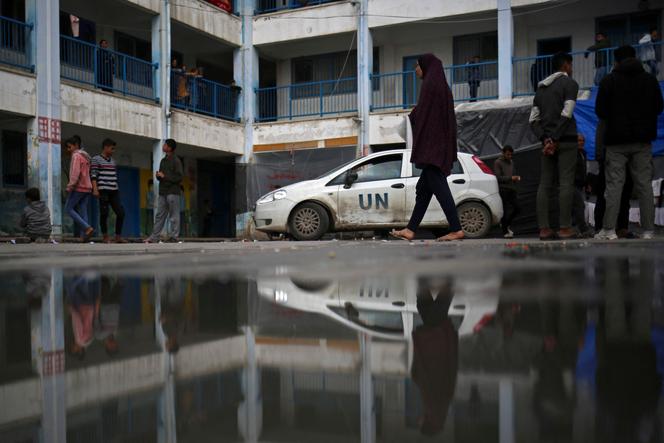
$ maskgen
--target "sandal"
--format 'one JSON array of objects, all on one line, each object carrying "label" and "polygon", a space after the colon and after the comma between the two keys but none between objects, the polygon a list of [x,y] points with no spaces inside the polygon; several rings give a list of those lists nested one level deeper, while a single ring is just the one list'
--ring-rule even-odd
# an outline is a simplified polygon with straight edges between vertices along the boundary
[{"label": "sandal", "polygon": [[465,234],[464,231],[459,231],[455,232],[452,232],[447,234],[447,235],[440,237],[435,240],[438,242],[445,242],[461,240],[465,238]]},{"label": "sandal", "polygon": [[402,235],[398,234],[398,231],[393,230],[389,232],[389,236],[396,239],[408,241],[412,241],[414,239],[411,239]]}]

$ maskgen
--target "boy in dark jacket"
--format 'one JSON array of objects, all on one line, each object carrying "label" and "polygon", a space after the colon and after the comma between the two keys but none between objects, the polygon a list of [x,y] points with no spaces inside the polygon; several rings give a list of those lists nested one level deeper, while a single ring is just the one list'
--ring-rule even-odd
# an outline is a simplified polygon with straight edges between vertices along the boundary
[{"label": "boy in dark jacket", "polygon": [[541,240],[553,240],[557,235],[550,229],[549,218],[549,201],[557,175],[559,186],[559,200],[560,212],[558,237],[562,239],[572,238],[577,234],[571,227],[571,220],[574,189],[574,180],[577,156],[577,130],[574,112],[579,86],[571,77],[572,71],[572,57],[565,53],[556,53],[551,61],[556,72],[539,83],[538,89],[534,100],[530,118],[530,124],[534,134],[543,144],[543,153],[541,160],[541,174],[537,197],[537,215]]},{"label": "boy in dark jacket", "polygon": [[161,160],[159,170],[155,176],[159,183],[159,196],[157,204],[157,212],[153,232],[144,242],[149,243],[157,241],[168,220],[171,222],[169,226],[168,239],[169,242],[178,242],[180,227],[180,205],[181,183],[184,177],[183,167],[181,161],[174,153],[177,145],[174,139],[167,139],[164,144],[162,150],[167,155]]},{"label": "boy in dark jacket", "polygon": [[616,65],[613,72],[602,79],[596,101],[595,110],[598,117],[606,122],[606,126],[604,144],[606,148],[605,166],[606,170],[606,210],[603,222],[603,229],[595,237],[601,239],[617,239],[615,230],[622,192],[628,167],[634,183],[634,189],[639,199],[642,233],[642,238],[649,239],[654,238],[654,219],[655,215],[652,185],[652,142],[657,136],[657,119],[664,109],[664,101],[659,84],[656,78],[645,71],[641,62],[636,57],[636,50],[630,46],[622,46],[615,51]]},{"label": "boy in dark jacket", "polygon": [[29,204],[24,208],[20,223],[21,228],[25,230],[26,235],[30,238],[31,242],[43,242],[49,240],[51,234],[52,228],[50,217],[50,212],[44,201],[40,201],[40,193],[38,188],[31,188],[26,191],[26,197]]}]

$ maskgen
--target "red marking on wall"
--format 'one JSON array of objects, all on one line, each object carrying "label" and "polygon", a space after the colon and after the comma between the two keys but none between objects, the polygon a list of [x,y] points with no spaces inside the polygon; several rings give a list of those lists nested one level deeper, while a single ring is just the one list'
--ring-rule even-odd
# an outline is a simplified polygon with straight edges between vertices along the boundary
[{"label": "red marking on wall", "polygon": [[51,376],[59,374],[64,373],[65,369],[65,357],[64,350],[57,350],[59,351],[45,352],[43,354],[43,372],[42,370],[44,376]]},{"label": "red marking on wall", "polygon": [[60,144],[61,140],[61,121],[57,119],[50,119],[47,117],[38,117],[38,138],[39,142],[48,142],[56,144]]}]

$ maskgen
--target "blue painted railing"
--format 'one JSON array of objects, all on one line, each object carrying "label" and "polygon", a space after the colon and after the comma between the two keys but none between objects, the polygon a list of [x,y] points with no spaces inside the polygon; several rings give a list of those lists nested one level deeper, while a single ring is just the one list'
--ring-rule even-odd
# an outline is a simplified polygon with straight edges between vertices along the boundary
[{"label": "blue painted railing", "polygon": [[294,9],[311,6],[334,2],[341,0],[259,0],[255,13],[258,14],[262,14],[284,10],[289,9]]},{"label": "blue painted railing", "polygon": [[74,38],[66,36],[61,36],[60,48],[61,56],[61,78],[94,86],[108,92],[118,92],[124,95],[150,99],[156,99],[154,86],[157,64],[152,63],[114,51],[102,48],[96,45]]},{"label": "blue painted railing", "polygon": [[33,70],[33,66],[30,59],[30,36],[32,29],[32,25],[6,17],[0,16],[0,63],[15,67],[26,69]]},{"label": "blue painted railing", "polygon": [[270,121],[303,117],[317,116],[321,117],[326,115],[357,112],[357,77],[334,80],[330,80],[256,89],[258,104],[258,114],[255,121]]},{"label": "blue painted railing", "polygon": [[[498,98],[497,62],[484,62],[475,64],[453,65],[445,68],[446,76],[453,94],[454,100],[458,102],[494,99]],[[416,78],[415,71],[404,71],[395,73],[375,74],[371,76],[372,90],[372,110],[391,109],[397,108],[406,109],[415,106],[422,82]]]},{"label": "blue painted railing", "polygon": [[180,72],[171,71],[171,106],[175,108],[198,113],[228,120],[238,121],[237,105],[241,89],[229,86]]},{"label": "blue painted railing", "polygon": [[[586,90],[596,86],[600,79],[611,70],[614,62],[614,51],[617,47],[612,47],[595,52],[581,51],[575,51],[570,53],[573,59],[573,72],[572,77],[578,82],[580,89]],[[553,55],[513,58],[513,86],[514,96],[533,95],[539,82],[554,72],[552,61]],[[657,64],[657,60],[661,60],[662,46],[663,42],[659,42],[633,45],[637,52],[637,56],[644,62],[644,66],[647,71],[656,75],[659,80],[663,80],[661,69],[661,62]],[[653,55],[655,56],[654,62],[647,62]]]}]

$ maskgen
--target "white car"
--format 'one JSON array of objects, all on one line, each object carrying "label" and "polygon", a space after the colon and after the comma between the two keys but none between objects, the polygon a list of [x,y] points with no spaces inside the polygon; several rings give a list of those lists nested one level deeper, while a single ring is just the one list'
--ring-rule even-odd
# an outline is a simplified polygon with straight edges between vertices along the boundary
[{"label": "white car", "polygon": [[[373,278],[327,280],[316,280],[287,276],[266,276],[257,278],[257,289],[259,294],[270,301],[296,310],[320,314],[348,327],[368,334],[373,337],[391,340],[400,340],[409,339],[414,328],[422,323],[417,307],[417,293],[423,288],[418,288],[418,278],[413,276],[400,277],[387,275]],[[453,297],[450,304],[448,314],[458,331],[459,336],[468,336],[482,328],[487,321],[495,315],[499,303],[500,275],[490,275],[483,279],[458,277],[451,281]]]},{"label": "white car", "polygon": [[[258,200],[254,216],[256,229],[268,233],[286,233],[298,240],[317,240],[330,231],[380,230],[405,227],[415,205],[416,185],[421,171],[410,163],[411,149],[402,149],[376,153],[353,161],[335,169],[316,179],[292,184],[269,193]],[[468,238],[477,238],[485,236],[493,226],[501,221],[503,210],[497,180],[490,168],[477,157],[466,153],[459,153],[448,180],[458,211],[462,226]],[[444,228],[449,225],[440,206],[434,196],[428,209],[421,226],[428,228]]]}]

